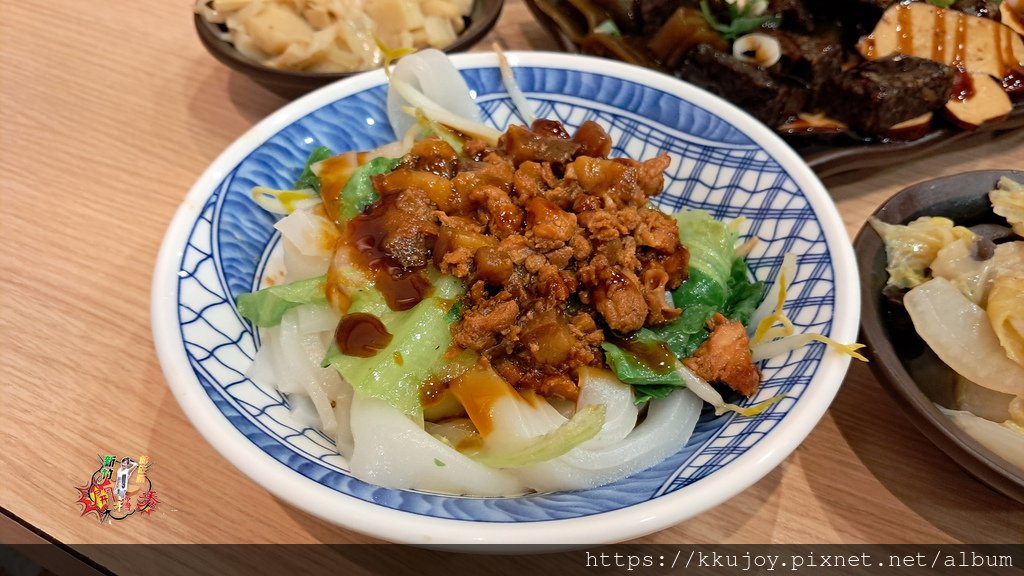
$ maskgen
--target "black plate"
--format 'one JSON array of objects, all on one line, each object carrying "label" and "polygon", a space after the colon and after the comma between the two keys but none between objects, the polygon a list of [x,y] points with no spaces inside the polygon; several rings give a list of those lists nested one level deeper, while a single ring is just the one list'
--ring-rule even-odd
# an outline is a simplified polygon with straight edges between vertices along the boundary
[{"label": "black plate", "polygon": [[793,147],[821,178],[868,168],[877,168],[904,162],[948,147],[955,143],[965,146],[978,144],[999,135],[1024,127],[1024,101],[1016,103],[1010,115],[1002,121],[983,125],[974,130],[962,130],[950,127],[933,129],[920,139],[904,142],[891,142],[797,146]]},{"label": "black plate", "polygon": [[[953,395],[953,373],[921,340],[907,321],[888,307],[881,292],[887,280],[885,249],[880,236],[866,223],[854,243],[861,279],[862,314],[861,337],[867,348],[871,368],[878,379],[893,395],[920,431],[970,473],[999,491],[1024,503],[1024,472],[988,450],[954,425],[952,421],[935,407],[934,403],[948,405]],[[952,219],[956,224],[968,226],[989,222],[1005,224],[1005,220],[993,214],[987,196],[1002,175],[1024,182],[1024,170],[988,170],[965,173],[919,183],[902,190],[887,201],[873,214],[883,222],[903,224],[922,216],[943,216]]]},{"label": "black plate", "polygon": [[[928,154],[957,143],[963,146],[978,144],[1001,134],[1024,127],[1024,101],[1016,102],[1009,116],[1001,121],[983,125],[974,130],[963,130],[952,127],[936,127],[919,139],[902,142],[866,142],[837,138],[827,142],[823,139],[811,140],[805,137],[787,138],[788,142],[797,151],[820,178],[871,168],[886,167]],[[563,51],[578,53],[580,48],[559,27],[555,22],[536,5],[534,0],[524,0],[527,6],[535,18]]]}]

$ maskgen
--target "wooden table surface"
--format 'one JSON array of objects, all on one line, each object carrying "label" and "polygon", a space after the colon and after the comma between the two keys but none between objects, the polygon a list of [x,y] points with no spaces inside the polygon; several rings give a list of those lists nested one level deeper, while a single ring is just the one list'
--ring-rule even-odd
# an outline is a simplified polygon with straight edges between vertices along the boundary
[{"label": "wooden table surface", "polygon": [[[284,504],[236,470],[208,445],[187,420],[166,385],[153,348],[150,324],[150,282],[158,246],[175,209],[199,174],[234,139],[285,101],[221,65],[203,50],[193,30],[189,2],[108,2],[84,4],[75,0],[5,2],[0,11],[0,189],[2,193],[0,260],[0,459],[5,478],[0,483],[0,505],[8,517],[50,539],[64,543],[365,543],[373,539],[335,526]],[[854,363],[830,411],[800,447],[776,469],[739,496],[688,521],[638,540],[643,543],[941,543],[1024,542],[1024,507],[974,480],[922,436],[911,424],[864,364]],[[830,179],[828,183],[852,238],[878,203],[904,186],[933,177],[984,168],[1024,168],[1024,130],[964,149],[953,149],[877,171]],[[86,482],[100,454],[147,454],[155,464],[150,472],[162,504],[150,517],[104,525],[80,514],[75,487]],[[509,50],[556,49],[519,0],[508,0],[500,22],[479,49],[496,40]]]}]

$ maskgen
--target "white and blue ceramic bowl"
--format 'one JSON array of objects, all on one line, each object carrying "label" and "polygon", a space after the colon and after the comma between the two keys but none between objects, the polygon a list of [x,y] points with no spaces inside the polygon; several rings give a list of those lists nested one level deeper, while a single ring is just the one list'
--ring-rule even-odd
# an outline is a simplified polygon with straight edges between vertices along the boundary
[{"label": "white and blue ceramic bowl", "polygon": [[[316,516],[381,539],[412,544],[606,543],[631,539],[669,527],[723,502],[763,477],[793,451],[825,413],[846,372],[849,360],[818,343],[762,363],[764,380],[756,400],[784,393],[786,398],[756,418],[704,414],[686,448],[660,464],[619,482],[594,489],[506,498],[473,498],[386,489],[354,479],[328,437],[291,419],[285,398],[244,378],[257,345],[252,327],[236,313],[234,297],[257,287],[277,242],[273,217],[249,200],[252,186],[287,187],[294,179],[311,149],[322,144],[336,151],[369,149],[394,139],[385,114],[386,78],[377,70],[333,84],[289,104],[251,129],[217,158],[192,188],[169,227],[154,273],[152,309],[154,336],[162,368],[173,393],[197,429],[224,457],[277,497]],[[745,234],[760,239],[748,261],[753,276],[774,283],[784,253],[800,256],[786,309],[800,331],[815,331],[849,343],[856,339],[859,314],[858,278],[850,242],[835,207],[823,186],[796,154],[766,128],[725,101],[663,74],[606,60],[564,54],[509,53],[519,83],[541,117],[557,119],[572,128],[591,118],[605,127],[615,142],[615,154],[645,159],[666,151],[673,159],[666,173],[666,192],[656,199],[663,209],[702,208],[722,219],[746,217]],[[502,85],[494,54],[464,54],[451,57],[471,88],[487,122],[501,128],[518,120]]]}]

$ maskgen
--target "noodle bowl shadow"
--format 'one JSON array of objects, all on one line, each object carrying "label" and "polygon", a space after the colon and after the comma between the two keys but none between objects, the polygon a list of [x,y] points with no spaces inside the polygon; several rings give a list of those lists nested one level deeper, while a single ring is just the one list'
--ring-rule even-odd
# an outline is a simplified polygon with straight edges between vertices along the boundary
[{"label": "noodle bowl shadow", "polygon": [[[201,14],[194,14],[194,24],[200,40],[206,50],[219,61],[233,70],[248,77],[258,84],[280,96],[290,100],[331,83],[364,72],[308,72],[279,69],[259,63],[238,51],[232,43],[221,38],[219,25],[208,22]],[[468,50],[478,42],[493,28],[502,11],[504,0],[475,0],[465,28],[455,41],[441,50],[447,53],[455,53]]]},{"label": "noodle bowl shadow", "polygon": [[[152,298],[153,337],[168,385],[197,430],[231,463],[283,501],[323,519],[380,539],[422,546],[524,544],[584,545],[625,541],[673,526],[725,501],[756,483],[795,450],[826,412],[845,375],[850,358],[817,343],[762,361],[763,382],[752,403],[783,396],[757,417],[703,414],[687,444],[663,461],[623,479],[594,488],[512,497],[465,497],[379,487],[354,478],[329,437],[298,420],[279,391],[263,389],[245,376],[259,343],[258,334],[236,312],[234,297],[262,286],[281,238],[273,226],[277,219],[251,202],[253,186],[290,187],[313,147],[323,145],[335,151],[372,149],[394,139],[386,114],[384,72],[377,70],[334,83],[281,108],[237,140],[200,176],[168,227],[154,274]],[[588,120],[597,120],[613,139],[613,155],[645,159],[665,152],[672,160],[665,172],[665,192],[653,199],[663,211],[702,208],[721,221],[743,217],[742,236],[759,239],[747,259],[749,274],[774,285],[785,253],[798,254],[785,311],[799,332],[817,332],[846,343],[855,340],[860,315],[857,272],[852,247],[833,201],[806,163],[763,125],[725,101],[664,74],[602,59],[568,54],[513,52],[507,54],[520,87],[539,115],[562,123],[572,131]],[[502,83],[495,54],[457,54],[450,59],[466,81],[484,120],[496,128],[521,122]]]},{"label": "noodle bowl shadow", "polygon": [[[1024,472],[983,446],[954,424],[951,419],[938,410],[934,404],[952,407],[954,374],[928,347],[914,331],[905,312],[888,305],[882,291],[887,279],[885,247],[880,237],[867,223],[856,237],[855,246],[861,277],[861,293],[863,309],[861,335],[871,361],[869,365],[878,379],[897,401],[919,431],[958,464],[976,478],[1017,501],[1024,502]],[[948,217],[957,225],[970,226],[985,223],[1006,223],[992,213],[988,195],[1002,175],[1024,181],[1024,172],[1011,170],[986,170],[965,173],[918,183],[897,193],[876,210],[874,216],[887,223],[904,224],[923,216]]]}]

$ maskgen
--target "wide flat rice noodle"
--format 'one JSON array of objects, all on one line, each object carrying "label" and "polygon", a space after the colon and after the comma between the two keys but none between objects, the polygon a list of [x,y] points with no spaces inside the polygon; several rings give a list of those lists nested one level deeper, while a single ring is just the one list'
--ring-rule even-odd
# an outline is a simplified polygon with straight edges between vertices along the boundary
[{"label": "wide flat rice noodle", "polygon": [[438,440],[396,409],[379,399],[358,395],[352,399],[351,422],[355,448],[350,459],[350,470],[353,475],[366,482],[394,489],[413,489],[452,494],[470,494],[482,496],[502,496],[522,494],[527,489],[516,477],[507,471],[490,468],[478,463]]},{"label": "wide flat rice noodle", "polygon": [[552,491],[589,488],[606,484],[629,476],[656,464],[681,449],[689,439],[700,413],[702,401],[687,390],[681,389],[664,399],[651,400],[645,419],[622,440],[602,447],[592,448],[585,443],[556,459],[519,469],[515,471],[527,485],[539,491]]}]

